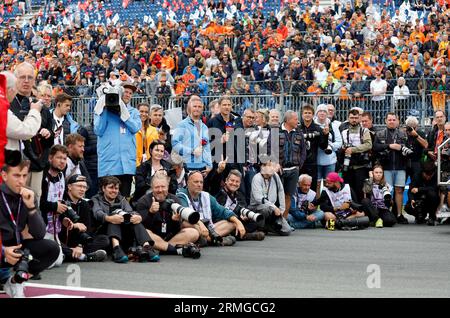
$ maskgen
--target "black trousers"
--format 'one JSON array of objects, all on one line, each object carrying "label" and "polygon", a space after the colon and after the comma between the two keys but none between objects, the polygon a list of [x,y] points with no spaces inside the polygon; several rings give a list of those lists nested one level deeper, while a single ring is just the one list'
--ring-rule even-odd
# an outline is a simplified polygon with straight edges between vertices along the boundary
[{"label": "black trousers", "polygon": [[395,215],[388,209],[384,209],[376,208],[372,203],[370,199],[366,198],[364,198],[361,202],[364,208],[364,212],[371,222],[375,222],[380,217],[383,221],[383,226],[386,227],[392,227],[397,221]]},{"label": "black trousers", "polygon": [[[46,269],[55,262],[58,257],[60,249],[57,243],[51,240],[42,239],[38,240],[33,239],[31,240],[24,240],[22,243],[22,250],[29,249],[30,253],[34,258],[29,263],[29,273],[34,275],[38,274]],[[13,266],[5,262],[1,262],[1,268],[12,267]],[[13,245],[8,245],[4,244],[7,246],[11,246]]]},{"label": "black trousers", "polygon": [[418,194],[424,194],[425,196],[424,202],[421,205],[419,205],[416,198],[416,205],[414,209],[411,205],[411,200],[409,200],[405,206],[405,210],[407,213],[419,218],[424,218],[428,214],[430,219],[435,220],[436,218],[436,211],[440,201],[439,194],[436,192],[431,190],[423,193],[421,192]]},{"label": "black trousers", "polygon": [[154,242],[150,237],[148,233],[142,223],[138,224],[131,224],[125,225],[127,224],[108,224],[107,234],[110,239],[114,238],[120,241],[120,245],[125,249],[127,249],[132,246],[133,246],[135,241],[138,245],[142,245],[148,241],[153,246]]},{"label": "black trousers", "polygon": [[[110,245],[110,241],[108,236],[104,235],[99,235],[95,236],[91,236],[93,237],[93,241],[83,245],[83,252],[84,254],[88,254],[94,252],[98,250],[103,250],[108,251]],[[63,254],[65,255],[65,259],[63,260],[70,262],[76,261],[76,260],[72,258],[72,251],[70,247],[76,247],[73,245],[63,245],[62,248]]]},{"label": "black trousers", "polygon": [[351,189],[353,189],[355,192],[357,196],[358,202],[361,202],[364,196],[363,189],[364,180],[369,177],[368,176],[368,168],[364,168],[352,169],[350,168],[348,171],[343,174],[344,181],[350,185]]},{"label": "black trousers", "polygon": [[406,180],[409,176],[411,178],[411,182],[414,182],[419,179],[422,171],[421,164],[420,162],[414,161],[412,161],[410,167],[405,168],[406,174]]},{"label": "black trousers", "polygon": [[133,175],[118,175],[114,177],[116,177],[119,179],[121,183],[119,189],[121,194],[125,197],[130,197],[131,193],[131,188],[133,179]]}]

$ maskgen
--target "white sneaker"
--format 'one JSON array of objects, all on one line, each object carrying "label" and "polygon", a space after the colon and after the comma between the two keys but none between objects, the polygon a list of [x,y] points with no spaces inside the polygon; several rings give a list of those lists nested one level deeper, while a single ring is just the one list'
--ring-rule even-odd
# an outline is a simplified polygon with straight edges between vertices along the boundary
[{"label": "white sneaker", "polygon": [[4,286],[4,289],[7,295],[11,298],[25,298],[24,289],[25,291],[25,286],[22,284],[12,283],[11,281],[12,277],[10,277]]}]

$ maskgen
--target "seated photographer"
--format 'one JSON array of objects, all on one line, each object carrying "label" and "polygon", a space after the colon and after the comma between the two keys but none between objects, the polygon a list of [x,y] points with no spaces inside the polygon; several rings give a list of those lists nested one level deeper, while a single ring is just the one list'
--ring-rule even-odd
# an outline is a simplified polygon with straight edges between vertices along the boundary
[{"label": "seated photographer", "polygon": [[368,215],[370,222],[374,223],[375,227],[380,228],[384,226],[391,227],[396,223],[396,216],[391,212],[390,208],[392,204],[392,197],[391,193],[392,187],[385,181],[383,168],[379,165],[376,165],[369,173],[369,179],[366,179],[363,188],[363,192],[365,193],[365,197],[361,203],[364,207],[366,211],[369,211]]},{"label": "seated photographer", "polygon": [[334,216],[329,212],[325,213],[320,210],[316,199],[316,192],[311,189],[312,177],[306,174],[302,174],[299,178],[298,185],[298,191],[296,195],[293,199],[293,205],[289,211],[288,222],[294,229],[315,228],[317,223],[323,220],[326,221]]},{"label": "seated photographer", "polygon": [[264,224],[264,218],[262,214],[251,212],[247,207],[245,196],[240,189],[242,179],[242,175],[238,170],[234,169],[229,172],[229,173],[225,180],[224,186],[220,190],[215,196],[219,204],[232,211],[233,211],[244,225],[246,232],[242,240],[263,240],[265,236],[264,232],[257,230]]},{"label": "seated photographer", "polygon": [[252,179],[252,186],[251,199],[249,208],[257,213],[261,213],[264,217],[265,221],[264,231],[275,233],[279,235],[285,236],[289,235],[292,230],[291,228],[283,216],[283,212],[285,209],[285,197],[283,185],[279,176],[275,172],[274,163],[265,155],[260,156],[261,164],[261,171]]},{"label": "seated photographer", "polygon": [[148,234],[145,228],[142,224],[142,219],[141,215],[133,211],[127,200],[119,193],[120,180],[113,176],[106,176],[101,181],[101,192],[92,198],[93,203],[93,211],[95,219],[102,224],[101,234],[106,232],[111,241],[113,249],[113,260],[117,263],[124,263],[128,262],[128,256],[124,253],[124,249],[128,251],[128,247],[133,247],[137,242],[139,252],[137,256],[140,260],[146,260],[152,262],[159,261],[159,254],[151,247],[154,243]]},{"label": "seated photographer", "polygon": [[85,194],[88,188],[86,177],[77,174],[70,177],[67,181],[67,190],[64,202],[68,208],[65,213],[61,214],[60,219],[62,219],[62,230],[59,234],[59,238],[62,243],[62,249],[65,257],[64,260],[69,262],[76,261],[99,262],[104,261],[107,255],[106,251],[109,246],[109,238],[105,235],[100,234],[96,236],[97,225],[93,215],[92,206],[92,201],[84,199]]},{"label": "seated photographer", "polygon": [[417,224],[421,224],[425,223],[425,219],[428,213],[428,219],[427,224],[433,226],[437,224],[436,217],[436,213],[439,203],[439,195],[437,181],[437,176],[436,167],[433,161],[428,161],[422,164],[422,172],[419,179],[412,181],[409,187],[408,196],[409,200],[405,206],[405,211],[409,214],[413,215]]},{"label": "seated photographer", "polygon": [[[149,148],[150,158],[139,166],[137,169],[135,178],[136,182],[136,187],[135,192],[133,198],[133,202],[137,202],[147,191],[151,189],[151,180],[153,176],[157,171],[164,170],[169,174],[172,170],[172,165],[168,162],[163,159],[165,148],[164,142],[156,140],[151,143]],[[175,175],[171,173],[172,176],[169,188],[169,193],[175,194],[177,189]]]},{"label": "seated photographer", "polygon": [[[151,182],[152,192],[148,193],[141,197],[137,203],[137,211],[142,216],[143,222],[142,222],[151,238],[155,243],[153,247],[158,250],[163,254],[174,255],[182,255],[182,256],[196,259],[201,256],[200,251],[193,243],[199,239],[200,234],[196,229],[187,227],[182,228],[182,223],[190,220],[183,220],[180,212],[172,208],[172,204],[176,203],[181,208],[179,199],[174,195],[169,193],[169,185],[170,179],[165,173],[157,172],[153,177]],[[198,219],[194,221],[197,223]]]},{"label": "seated photographer", "polygon": [[238,235],[242,238],[246,235],[245,227],[235,214],[231,210],[227,209],[218,203],[216,199],[207,192],[202,191],[203,189],[204,180],[201,171],[195,170],[189,173],[188,178],[188,184],[186,189],[178,189],[177,196],[180,200],[183,207],[189,207],[200,214],[200,221],[194,226],[200,233],[199,245],[203,246],[207,244],[219,246],[230,246],[235,244],[236,240],[234,236],[230,235],[232,233]]},{"label": "seated photographer", "polygon": [[[29,161],[22,161],[16,166],[4,165],[1,173],[3,182],[0,188],[0,245],[1,249],[0,258],[0,284],[4,284],[4,289],[7,295],[13,298],[25,298],[23,282],[27,281],[32,275],[36,276],[55,262],[59,254],[59,246],[53,241],[44,239],[46,228],[37,205],[34,192],[25,187],[29,171]],[[10,276],[11,266],[14,274]]]},{"label": "seated photographer", "polygon": [[332,230],[336,227],[339,229],[359,229],[366,228],[369,224],[369,220],[362,211],[363,207],[357,203],[355,193],[348,184],[344,184],[344,180],[336,172],[328,173],[325,183],[325,187],[321,194],[318,203],[325,213],[330,212],[330,217],[326,224],[327,229]]}]

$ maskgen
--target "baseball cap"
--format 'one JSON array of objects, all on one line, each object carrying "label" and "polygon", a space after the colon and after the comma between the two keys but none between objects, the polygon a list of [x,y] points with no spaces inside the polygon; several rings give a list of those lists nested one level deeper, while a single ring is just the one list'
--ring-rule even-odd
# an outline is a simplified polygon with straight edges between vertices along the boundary
[{"label": "baseball cap", "polygon": [[334,172],[330,172],[327,177],[326,180],[328,182],[332,183],[337,182],[341,182],[341,183],[345,181],[340,177],[338,173]]},{"label": "baseball cap", "polygon": [[87,182],[87,178],[85,176],[78,174],[74,174],[68,178],[67,183],[68,185],[79,182]]}]

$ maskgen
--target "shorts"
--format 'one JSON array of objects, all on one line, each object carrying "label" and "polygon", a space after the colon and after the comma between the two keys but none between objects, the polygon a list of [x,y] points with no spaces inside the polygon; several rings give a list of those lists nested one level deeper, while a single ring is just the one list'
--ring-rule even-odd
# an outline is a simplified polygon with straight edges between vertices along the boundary
[{"label": "shorts", "polygon": [[[335,172],[335,164],[331,164],[329,165],[318,165],[317,176],[317,180],[325,180],[329,173],[334,172]],[[315,192],[315,189],[314,190]]]},{"label": "shorts", "polygon": [[290,194],[292,195],[296,193],[299,175],[299,170],[300,169],[297,168],[289,170],[284,170],[282,176],[283,187],[285,194]]},{"label": "shorts", "polygon": [[399,187],[404,188],[406,184],[406,174],[405,170],[385,170],[384,173],[385,179],[387,183],[394,186],[395,187]]}]

